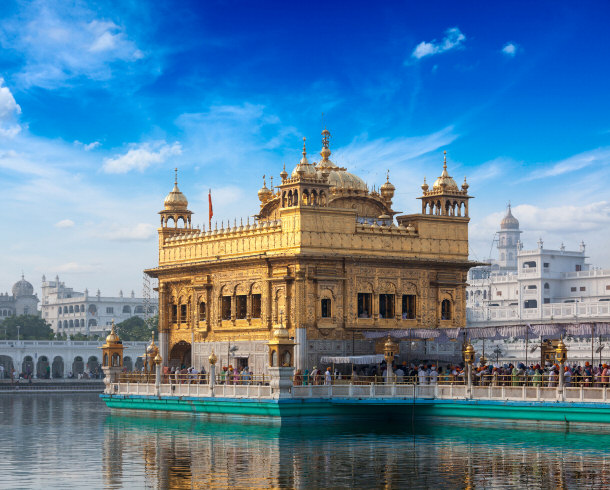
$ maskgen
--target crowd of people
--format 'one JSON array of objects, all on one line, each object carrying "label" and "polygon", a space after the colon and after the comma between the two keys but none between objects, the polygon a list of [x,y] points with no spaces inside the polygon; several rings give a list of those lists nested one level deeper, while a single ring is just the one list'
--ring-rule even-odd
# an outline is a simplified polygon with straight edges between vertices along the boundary
[{"label": "crowd of people", "polygon": [[[467,371],[464,363],[453,365],[449,364],[444,368],[432,363],[408,364],[404,362],[400,365],[391,366],[393,371],[389,372],[385,363],[377,366],[354,367],[351,374],[343,374],[336,368],[327,367],[324,371],[315,366],[311,372],[296,370],[294,377],[294,385],[330,385],[338,382],[355,384],[388,383],[429,385],[444,384],[467,384]],[[477,367],[473,366],[472,384],[483,386],[515,386],[558,387],[560,365],[549,363],[543,366],[539,363],[526,365],[522,363],[496,365],[491,364]],[[604,363],[594,366],[586,361],[583,365],[573,363],[564,365],[564,386],[603,387],[610,387],[610,365]]]}]

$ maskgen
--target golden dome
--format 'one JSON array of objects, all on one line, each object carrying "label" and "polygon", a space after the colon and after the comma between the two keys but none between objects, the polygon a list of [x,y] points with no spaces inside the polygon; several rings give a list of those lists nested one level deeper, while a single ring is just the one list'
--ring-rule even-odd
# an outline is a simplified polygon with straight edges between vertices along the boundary
[{"label": "golden dome", "polygon": [[211,365],[215,365],[217,361],[217,357],[212,349],[212,352],[208,359]]},{"label": "golden dome", "polygon": [[155,357],[159,352],[159,350],[155,343],[154,338],[154,331],[153,333],[151,341],[146,350],[146,354],[150,357]]},{"label": "golden dome", "polygon": [[279,325],[273,332],[273,334],[274,338],[279,339],[288,339],[289,337],[289,333],[287,329],[282,325]]},{"label": "golden dome", "polygon": [[387,174],[386,183],[383,184],[380,189],[382,197],[387,200],[388,199],[392,199],[394,195],[395,190],[395,186],[389,182],[389,171],[388,169]]},{"label": "golden dome", "polygon": [[264,203],[269,200],[272,196],[273,195],[272,191],[268,188],[267,189],[266,183],[265,176],[263,176],[263,187],[258,191],[258,195],[259,199],[262,203]]},{"label": "golden dome", "polygon": [[291,177],[296,178],[304,176],[316,177],[316,170],[314,165],[310,164],[307,158],[306,153],[306,147],[305,143],[306,139],[304,136],[303,141],[303,145],[302,158],[299,163],[292,172]]},{"label": "golden dome", "polygon": [[162,362],[162,358],[158,352],[153,361],[154,361],[155,364],[161,364]]},{"label": "golden dome", "polygon": [[179,190],[177,182],[177,169],[175,169],[176,174],[174,186],[172,190],[167,196],[164,201],[164,206],[166,210],[182,209],[186,210],[188,206],[188,201],[184,194]]},{"label": "golden dome", "polygon": [[505,216],[501,222],[501,230],[512,229],[519,229],[519,221],[512,215],[510,202],[508,205],[507,212]]},{"label": "golden dome", "polygon": [[116,334],[114,320],[112,322],[112,326],[111,331],[107,337],[106,338],[106,343],[109,344],[116,343],[120,342],[120,337]]},{"label": "golden dome", "polygon": [[444,159],[443,172],[433,184],[433,191],[446,191],[455,192],[459,191],[458,186],[452,177],[448,173],[447,169],[446,154],[446,150],[444,153]]}]

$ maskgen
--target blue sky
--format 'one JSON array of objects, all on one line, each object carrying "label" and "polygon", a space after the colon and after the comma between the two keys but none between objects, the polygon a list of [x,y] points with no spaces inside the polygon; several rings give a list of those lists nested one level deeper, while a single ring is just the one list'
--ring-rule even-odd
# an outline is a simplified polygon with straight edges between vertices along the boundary
[{"label": "blue sky", "polygon": [[8,291],[22,271],[38,290],[43,272],[50,278],[57,274],[70,285],[114,295],[120,290],[141,292],[142,269],[156,265],[158,211],[173,182],[173,167],[179,167],[180,187],[188,197],[196,225],[207,222],[207,191],[211,187],[218,221],[252,215],[259,209],[256,194],[264,174],[278,176],[284,162],[289,171],[299,160],[303,135],[308,138],[308,152],[318,155],[323,124],[332,131],[333,160],[375,185],[382,184],[387,168],[396,187],[395,209],[417,213],[423,176],[432,181],[442,170],[442,151],[448,150],[449,171],[460,183],[467,174],[472,195],[471,248],[473,260],[488,258],[491,241],[509,199],[524,231],[525,248],[533,248],[541,235],[546,247],[576,249],[584,239],[592,264],[609,268],[610,182],[609,6],[606,2],[419,2],[307,2],[122,2],[2,2],[0,9],[0,203],[3,210],[0,291]]}]

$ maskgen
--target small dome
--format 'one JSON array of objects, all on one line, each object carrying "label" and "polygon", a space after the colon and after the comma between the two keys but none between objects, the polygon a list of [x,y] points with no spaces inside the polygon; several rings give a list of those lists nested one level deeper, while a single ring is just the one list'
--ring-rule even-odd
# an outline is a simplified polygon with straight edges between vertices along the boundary
[{"label": "small dome", "polygon": [[386,183],[383,184],[380,189],[382,197],[387,200],[391,200],[393,198],[395,191],[395,187],[389,180],[389,169],[387,175]]},{"label": "small dome", "polygon": [[303,141],[303,145],[302,158],[299,163],[294,169],[291,174],[291,178],[296,178],[304,176],[316,177],[316,170],[314,165],[310,164],[307,158],[306,153],[306,147],[305,143],[306,139],[304,136]]},{"label": "small dome", "polygon": [[447,169],[446,154],[446,150],[444,153],[444,157],[443,172],[433,184],[433,191],[439,191],[441,190],[453,192],[458,192],[459,190],[458,186],[455,181],[448,173]]},{"label": "small dome", "polygon": [[109,344],[118,343],[120,340],[118,335],[116,334],[114,321],[113,320],[111,331],[107,337],[106,338],[106,343]]},{"label": "small dome", "polygon": [[289,333],[287,329],[282,326],[284,325],[280,325],[274,330],[273,334],[276,339],[288,339],[289,337]]},{"label": "small dome", "polygon": [[177,183],[175,183],[173,190],[168,194],[164,201],[164,206],[166,210],[181,209],[187,209],[188,205],[188,201],[184,194],[179,190]]},{"label": "small dome", "polygon": [[34,290],[33,286],[29,282],[25,280],[23,274],[21,279],[13,285],[12,290],[13,296],[17,297],[30,296],[34,295]]},{"label": "small dome", "polygon": [[273,194],[271,190],[266,186],[265,176],[263,176],[263,187],[258,191],[258,195],[259,199],[262,203],[264,203],[269,200],[272,196]]},{"label": "small dome", "polygon": [[518,230],[519,228],[519,222],[512,214],[511,209],[511,205],[509,204],[507,209],[507,213],[501,222],[501,230],[513,229]]}]

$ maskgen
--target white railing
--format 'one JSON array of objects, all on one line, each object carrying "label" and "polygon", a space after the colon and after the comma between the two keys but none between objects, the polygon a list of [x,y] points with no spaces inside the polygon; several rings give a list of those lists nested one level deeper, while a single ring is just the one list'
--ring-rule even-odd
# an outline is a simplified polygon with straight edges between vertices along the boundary
[{"label": "white railing", "polygon": [[472,322],[499,321],[505,320],[534,319],[551,320],[581,318],[579,319],[594,318],[601,318],[610,317],[610,302],[580,302],[578,303],[555,303],[543,305],[542,308],[522,308],[520,316],[518,307],[471,307],[467,309],[467,321]]},{"label": "white railing", "polygon": [[[484,400],[537,401],[554,402],[561,398],[558,388],[541,386],[471,386],[469,395],[469,387],[461,384],[414,385],[408,384],[371,384],[308,385],[291,387],[290,397],[294,399],[400,399],[445,400],[467,399]],[[113,383],[111,387],[110,394],[126,395],[173,396],[180,397],[203,398],[214,397],[244,399],[273,399],[274,391],[270,386],[254,385],[216,385],[213,389],[208,385],[192,384],[176,385],[164,384],[159,386],[159,392],[154,384],[138,383]],[[610,388],[602,387],[580,387],[564,387],[563,400],[570,402],[608,403],[610,408]]]}]

